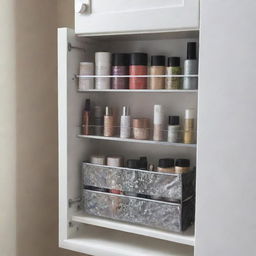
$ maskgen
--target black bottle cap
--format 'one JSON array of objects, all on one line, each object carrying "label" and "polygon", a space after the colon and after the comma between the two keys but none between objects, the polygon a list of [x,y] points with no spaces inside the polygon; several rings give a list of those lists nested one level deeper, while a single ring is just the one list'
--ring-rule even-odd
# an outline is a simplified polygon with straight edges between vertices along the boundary
[{"label": "black bottle cap", "polygon": [[130,65],[140,65],[147,66],[148,62],[148,55],[145,53],[132,53],[130,56]]},{"label": "black bottle cap", "polygon": [[147,157],[140,157],[139,164],[139,169],[146,170],[148,169]]},{"label": "black bottle cap", "polygon": [[196,56],[196,42],[188,42],[187,45],[187,59],[194,59],[198,58]]},{"label": "black bottle cap", "polygon": [[121,53],[113,53],[112,56],[112,66],[129,66],[129,59],[130,55],[129,54]]},{"label": "black bottle cap", "polygon": [[190,160],[188,159],[177,159],[175,165],[179,167],[190,167]]},{"label": "black bottle cap", "polygon": [[180,124],[180,120],[179,116],[169,116],[169,125],[179,125]]},{"label": "black bottle cap", "polygon": [[165,66],[166,61],[165,60],[165,56],[159,55],[155,55],[157,56],[151,56],[151,66]]},{"label": "black bottle cap", "polygon": [[140,160],[134,159],[130,159],[128,160],[127,161],[127,167],[133,169],[139,169],[140,166],[139,161]]},{"label": "black bottle cap", "polygon": [[90,111],[90,99],[86,99],[85,104],[85,109],[83,110],[87,111]]},{"label": "black bottle cap", "polygon": [[181,66],[180,65],[180,57],[169,57],[168,60],[168,66],[177,67]]},{"label": "black bottle cap", "polygon": [[167,168],[174,167],[174,159],[168,158],[164,159],[160,159],[159,162],[158,166],[161,168]]}]

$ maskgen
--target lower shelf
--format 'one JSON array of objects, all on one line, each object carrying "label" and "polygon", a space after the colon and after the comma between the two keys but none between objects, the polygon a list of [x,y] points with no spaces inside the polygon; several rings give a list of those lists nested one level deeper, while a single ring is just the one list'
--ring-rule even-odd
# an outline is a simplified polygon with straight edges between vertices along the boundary
[{"label": "lower shelf", "polygon": [[102,227],[114,230],[117,230],[130,233],[146,236],[173,242],[191,246],[194,246],[195,239],[194,238],[194,228],[193,226],[191,227],[187,230],[185,232],[179,233],[168,232],[151,228],[126,223],[112,220],[83,214],[79,214],[81,215],[76,215],[71,218],[75,222],[93,225],[95,226]]}]

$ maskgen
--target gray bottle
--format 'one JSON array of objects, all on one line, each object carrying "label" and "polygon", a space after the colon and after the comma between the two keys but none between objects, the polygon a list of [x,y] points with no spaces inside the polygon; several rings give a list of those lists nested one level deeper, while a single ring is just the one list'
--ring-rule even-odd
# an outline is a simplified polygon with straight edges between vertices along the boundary
[{"label": "gray bottle", "polygon": [[[187,47],[187,58],[184,62],[184,75],[198,75],[198,61],[196,55],[196,42],[188,42]],[[183,89],[188,90],[193,90],[198,88],[198,78],[196,77],[184,77],[183,82]]]}]

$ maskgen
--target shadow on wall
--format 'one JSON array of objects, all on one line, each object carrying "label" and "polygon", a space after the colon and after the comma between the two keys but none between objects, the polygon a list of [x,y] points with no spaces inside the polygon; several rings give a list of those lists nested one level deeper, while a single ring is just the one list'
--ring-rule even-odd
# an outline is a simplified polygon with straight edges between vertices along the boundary
[{"label": "shadow on wall", "polygon": [[[74,1],[32,0],[25,0],[21,1],[16,1],[16,10],[20,10],[16,13],[16,36],[17,48],[16,46],[17,92],[16,120],[17,150],[17,173],[16,177],[17,187],[17,256],[62,256],[67,255],[72,256],[83,255],[63,250],[58,248],[58,172],[57,131],[57,26],[58,19],[64,23],[64,2],[72,2]],[[63,16],[57,19],[57,15],[63,14]],[[56,7],[59,3],[61,8]]]}]

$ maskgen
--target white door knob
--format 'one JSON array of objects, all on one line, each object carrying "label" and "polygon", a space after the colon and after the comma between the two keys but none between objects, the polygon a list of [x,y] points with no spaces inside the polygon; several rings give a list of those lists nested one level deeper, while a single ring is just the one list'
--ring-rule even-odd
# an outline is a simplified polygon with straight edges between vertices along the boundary
[{"label": "white door knob", "polygon": [[86,13],[88,9],[88,5],[84,3],[83,3],[79,11],[80,14],[82,14]]}]

